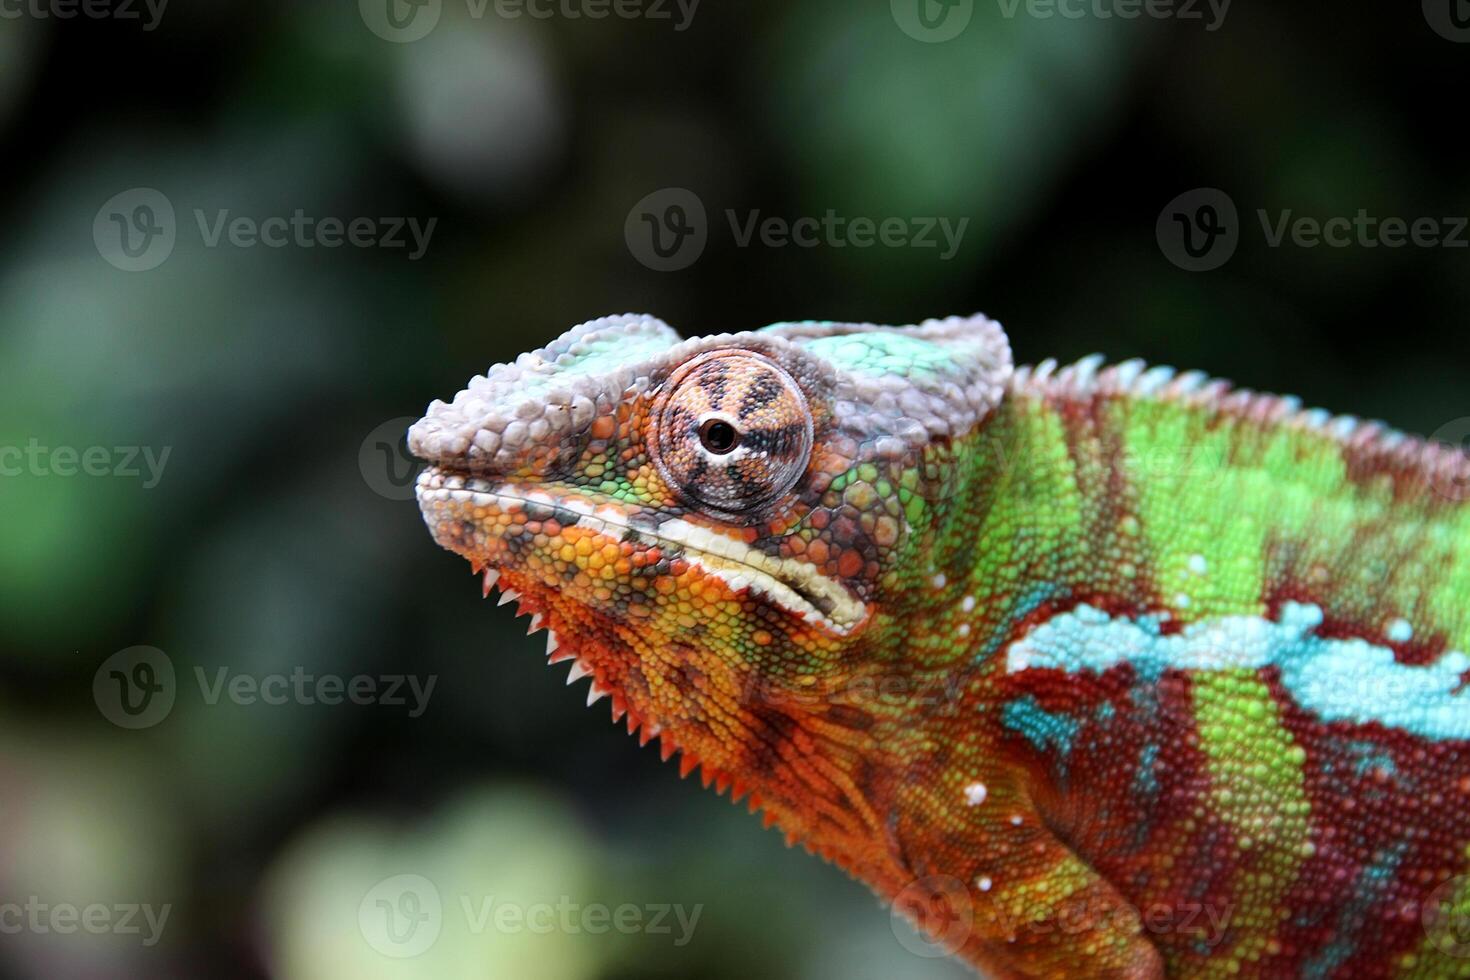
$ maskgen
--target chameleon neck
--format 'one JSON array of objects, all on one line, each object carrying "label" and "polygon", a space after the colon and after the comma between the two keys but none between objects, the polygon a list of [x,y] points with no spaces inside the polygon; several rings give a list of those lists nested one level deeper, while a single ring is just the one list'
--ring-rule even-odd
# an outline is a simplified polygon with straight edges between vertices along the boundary
[{"label": "chameleon neck", "polygon": [[[1119,901],[1180,916],[1203,907],[1223,920],[1154,936],[1175,969],[1188,973],[1311,948],[1319,939],[1295,912],[1350,899],[1359,881],[1376,883],[1357,900],[1392,914],[1393,880],[1373,863],[1387,854],[1433,884],[1464,868],[1462,811],[1435,810],[1435,833],[1418,833],[1420,800],[1448,800],[1460,792],[1470,716],[1457,695],[1470,671],[1464,590],[1470,582],[1470,525],[1466,509],[1419,470],[1371,442],[1349,443],[1340,431],[1279,417],[1264,399],[1229,408],[1117,394],[1081,397],[1023,383],[970,439],[970,467],[941,498],[911,560],[917,569],[894,591],[907,610],[893,623],[926,623],[904,646],[914,663],[960,692],[953,710],[907,710],[910,768],[896,788],[894,847],[915,879],[928,881],[941,869],[965,883],[965,901],[997,917],[967,940],[968,956],[986,963],[1023,921]],[[1326,853],[1316,843],[1352,821],[1356,799],[1372,799],[1393,815]],[[1365,949],[1395,949],[1413,961],[1423,940],[1414,923],[1366,942]],[[1152,862],[1159,851],[1191,857],[1177,867]],[[1344,960],[1359,948],[1346,936],[1332,954]],[[1064,881],[1086,882],[1056,907]],[[1190,888],[1212,881],[1203,901]]]}]

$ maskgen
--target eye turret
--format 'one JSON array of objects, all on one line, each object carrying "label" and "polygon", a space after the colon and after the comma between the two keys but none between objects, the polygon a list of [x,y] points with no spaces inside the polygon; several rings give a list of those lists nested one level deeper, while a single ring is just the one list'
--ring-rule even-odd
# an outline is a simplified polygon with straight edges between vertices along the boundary
[{"label": "eye turret", "polygon": [[727,514],[741,514],[758,508],[786,494],[806,471],[812,447],[813,427],[811,412],[804,393],[788,373],[768,358],[748,351],[708,351],[674,371],[653,413],[655,459],[664,478],[682,495],[695,504]]}]

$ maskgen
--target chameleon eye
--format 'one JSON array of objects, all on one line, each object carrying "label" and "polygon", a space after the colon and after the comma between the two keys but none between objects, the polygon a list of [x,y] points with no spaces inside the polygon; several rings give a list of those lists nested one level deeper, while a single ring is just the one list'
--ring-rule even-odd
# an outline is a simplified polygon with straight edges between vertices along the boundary
[{"label": "chameleon eye", "polygon": [[766,357],[746,351],[716,351],[703,354],[679,368],[670,378],[655,412],[654,455],[661,474],[679,493],[698,504],[727,513],[745,512],[765,504],[790,491],[807,467],[812,445],[812,417],[804,394],[788,373]]}]

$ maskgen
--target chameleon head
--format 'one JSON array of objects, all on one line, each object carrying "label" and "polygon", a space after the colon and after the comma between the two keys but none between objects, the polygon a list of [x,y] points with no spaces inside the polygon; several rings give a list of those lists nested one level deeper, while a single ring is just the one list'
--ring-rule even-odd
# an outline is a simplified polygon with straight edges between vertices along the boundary
[{"label": "chameleon head", "polygon": [[931,321],[908,329],[806,322],[683,341],[661,320],[630,315],[584,322],[543,348],[475,377],[451,402],[434,401],[409,433],[409,447],[428,464],[416,485],[420,507],[436,542],[462,555],[499,586],[553,631],[552,660],[575,659],[574,676],[593,675],[593,695],[612,694],[614,714],[665,739],[718,770],[736,769],[743,751],[742,709],[776,710],[815,678],[844,672],[875,632],[893,626],[884,598],[903,587],[904,556],[920,544],[953,476],[952,445],[997,405],[1012,363],[1000,327],[983,318]]}]

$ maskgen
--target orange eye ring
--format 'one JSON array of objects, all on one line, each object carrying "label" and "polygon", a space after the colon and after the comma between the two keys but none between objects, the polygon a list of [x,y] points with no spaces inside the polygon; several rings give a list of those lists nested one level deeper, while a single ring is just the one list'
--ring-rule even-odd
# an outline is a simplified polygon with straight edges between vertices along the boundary
[{"label": "orange eye ring", "polygon": [[666,482],[690,504],[726,515],[747,514],[787,494],[807,470],[813,442],[812,414],[804,392],[788,372],[766,356],[743,350],[706,351],[673,371],[656,403],[651,418],[654,429],[650,443],[655,464]]}]

